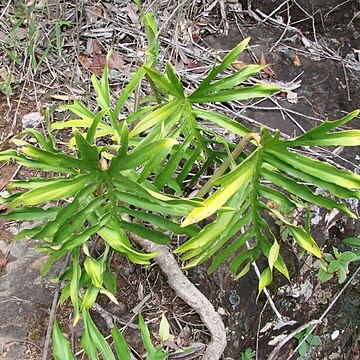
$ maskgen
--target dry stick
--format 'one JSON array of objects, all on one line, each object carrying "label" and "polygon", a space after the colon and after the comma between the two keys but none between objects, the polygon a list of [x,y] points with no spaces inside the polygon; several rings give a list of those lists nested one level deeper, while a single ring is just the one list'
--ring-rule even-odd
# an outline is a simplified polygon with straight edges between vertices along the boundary
[{"label": "dry stick", "polygon": [[[332,301],[322,315],[321,315],[318,320],[320,324],[321,323],[328,313],[351,283],[358,274],[360,271],[360,265],[351,277],[339,292]],[[293,353],[285,360],[289,360],[291,359],[293,355],[313,332],[316,328],[318,324],[318,323],[313,325],[313,326],[310,330],[304,337],[302,340],[293,351]]]},{"label": "dry stick", "polygon": [[[286,1],[287,5],[287,14],[288,20],[287,18],[287,23],[280,37],[270,49],[269,52],[272,52],[274,50],[284,37],[288,30],[290,25],[291,16],[290,15],[290,10],[289,3],[290,2]],[[268,16],[271,17],[271,15]]]},{"label": "dry stick", "polygon": [[313,320],[299,327],[292,332],[288,335],[281,341],[279,342],[270,354],[267,360],[273,360],[280,350],[284,345],[298,334],[303,331],[307,329],[310,326],[319,324],[322,321],[318,320]]},{"label": "dry stick", "polygon": [[141,238],[137,235],[131,234],[131,239],[143,248],[146,252],[154,252],[158,254],[153,258],[155,262],[166,276],[170,286],[174,289],[176,294],[186,303],[198,313],[205,326],[207,327],[211,335],[211,340],[206,348],[202,358],[204,360],[219,360],[226,346],[226,333],[224,325],[220,315],[216,312],[213,306],[209,301],[182,272],[175,258],[166,246],[160,245]]},{"label": "dry stick", "polygon": [[[231,159],[227,158],[220,166],[215,172],[212,176],[200,190],[196,196],[199,197],[204,197],[208,192],[212,186],[212,183],[218,178],[223,175],[231,163]],[[242,152],[251,140],[255,140],[260,145],[260,136],[256,133],[249,133],[242,138],[237,145],[232,153],[231,153],[233,160],[236,160],[237,158]]]}]

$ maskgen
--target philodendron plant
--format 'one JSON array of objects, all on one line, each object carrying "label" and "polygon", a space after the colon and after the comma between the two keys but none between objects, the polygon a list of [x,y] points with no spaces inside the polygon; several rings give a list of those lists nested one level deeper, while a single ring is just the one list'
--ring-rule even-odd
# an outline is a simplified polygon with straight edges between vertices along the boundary
[{"label": "philodendron plant", "polygon": [[[14,240],[26,237],[42,242],[38,249],[50,255],[40,274],[45,275],[55,261],[68,256],[70,263],[58,279],[64,283],[60,302],[70,299],[74,308],[74,324],[82,317],[85,325],[83,346],[90,359],[97,359],[97,351],[106,352],[106,359],[113,358],[88,314],[99,294],[104,294],[113,302],[117,302],[116,278],[111,271],[111,253],[118,252],[135,264],[148,265],[155,254],[134,248],[132,240],[134,236],[170,246],[173,234],[181,235],[185,242],[174,251],[181,253],[187,268],[198,265],[210,259],[209,274],[225,262],[236,279],[246,274],[255,260],[263,256],[267,262],[260,275],[259,293],[272,282],[273,274],[279,272],[289,280],[290,276],[280,248],[287,245],[274,235],[265,214],[285,225],[299,247],[321,259],[323,254],[307,227],[296,222],[291,215],[295,209],[306,210],[313,204],[329,210],[338,209],[351,218],[356,217],[343,200],[351,198],[360,199],[360,176],[298,152],[301,147],[320,146],[359,146],[360,130],[335,130],[357,116],[357,110],[337,121],[326,121],[301,136],[284,140],[279,131],[272,132],[265,128],[256,133],[227,116],[207,109],[205,104],[270,96],[283,90],[266,84],[244,85],[245,81],[262,70],[265,65],[248,65],[229,75],[222,75],[239,56],[248,44],[247,38],[225,56],[221,64],[215,64],[199,86],[186,90],[171,64],[167,62],[163,73],[158,68],[158,53],[157,28],[152,14],[148,13],[143,17],[148,41],[145,63],[134,74],[116,102],[111,99],[107,65],[100,81],[93,75],[92,82],[97,95],[98,111],[94,112],[78,101],[64,107],[76,115],[74,119],[50,124],[47,116],[46,134],[29,129],[13,140],[19,149],[0,151],[0,162],[13,161],[27,168],[40,170],[39,176],[23,180],[12,180],[7,189],[8,195],[0,198],[0,202],[5,208],[2,218],[14,220],[42,220],[41,224],[19,232]],[[141,104],[122,121],[117,119],[141,81],[148,81],[154,94],[136,102]],[[58,359],[72,358],[71,351],[56,324],[54,335],[54,356]],[[209,123],[232,133],[240,140],[235,142],[221,136]],[[59,141],[57,134],[64,129],[71,132],[73,137],[66,143]],[[103,243],[101,255],[95,255],[90,244],[95,239]],[[204,174],[212,176],[204,183]],[[120,338],[114,329],[113,337]]]}]

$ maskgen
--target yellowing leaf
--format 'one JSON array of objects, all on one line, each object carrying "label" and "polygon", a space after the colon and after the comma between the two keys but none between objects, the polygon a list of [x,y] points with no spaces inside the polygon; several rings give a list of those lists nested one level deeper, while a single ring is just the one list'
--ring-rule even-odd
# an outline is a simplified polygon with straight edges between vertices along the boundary
[{"label": "yellowing leaf", "polygon": [[273,244],[270,249],[269,254],[268,260],[269,266],[269,267],[271,270],[272,271],[274,264],[275,263],[277,259],[279,254],[279,250],[280,248],[278,242],[275,240]]},{"label": "yellowing leaf", "polygon": [[300,227],[296,227],[288,224],[289,229],[295,240],[301,247],[314,255],[319,258],[323,257],[322,256],[321,252],[319,247],[315,241],[304,229]]},{"label": "yellowing leaf", "polygon": [[90,277],[94,286],[98,288],[102,288],[102,281],[103,283],[102,277],[102,273],[101,264],[94,259],[90,257],[86,257],[85,261],[84,262],[84,266],[87,273]]},{"label": "yellowing leaf", "polygon": [[272,281],[272,272],[270,268],[268,266],[261,274],[260,276],[258,288],[258,294],[257,298],[258,298],[265,287],[269,285]]},{"label": "yellowing leaf", "polygon": [[159,333],[161,343],[162,343],[168,340],[170,336],[170,328],[169,323],[165,315],[163,313],[160,324]]},{"label": "yellowing leaf", "polygon": [[41,204],[50,201],[58,199],[67,198],[71,196],[84,187],[89,177],[88,175],[80,175],[76,177],[71,179],[61,180],[52,183],[29,191],[23,194],[10,203],[9,207],[11,208],[16,207],[20,205],[26,205],[31,206]]},{"label": "yellowing leaf", "polygon": [[[203,202],[203,207],[199,207],[194,209],[188,216],[180,226],[183,227],[196,223],[204,219],[213,214],[223,206],[232,195],[248,182],[252,175],[254,169],[252,165],[253,162],[251,161],[245,161],[242,163],[234,170],[225,176],[223,178],[225,184],[220,187],[216,192],[209,197]],[[231,178],[231,181],[227,180]],[[219,178],[217,181],[221,180]]]}]

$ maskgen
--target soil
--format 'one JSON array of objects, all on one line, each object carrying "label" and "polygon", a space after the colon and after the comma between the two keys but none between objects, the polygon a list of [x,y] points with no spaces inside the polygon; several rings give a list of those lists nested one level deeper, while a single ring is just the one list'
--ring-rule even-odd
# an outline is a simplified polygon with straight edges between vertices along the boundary
[{"label": "soil", "polygon": [[[302,81],[296,90],[297,98],[291,102],[284,98],[279,106],[268,100],[242,109],[241,114],[273,129],[280,129],[284,134],[293,135],[318,125],[320,120],[340,118],[360,105],[360,48],[360,2],[355,0],[345,1],[297,0],[283,6],[273,18],[286,24],[289,14],[296,30],[290,28],[285,32],[283,27],[268,20],[262,22],[247,11],[248,1],[239,1],[238,12],[232,10],[235,2],[226,2],[229,25],[228,35],[219,36],[218,32],[207,29],[200,36],[200,46],[220,51],[231,49],[245,37],[251,36],[251,52],[245,52],[240,59],[246,64],[265,57],[274,75],[266,80],[285,82]],[[292,275],[291,284],[279,277],[269,289],[275,306],[287,323],[283,327],[263,294],[256,302],[258,280],[254,272],[235,282],[226,267],[221,268],[211,276],[206,275],[206,265],[188,271],[187,275],[211,301],[222,316],[228,333],[228,344],[224,358],[237,360],[248,347],[257,352],[257,359],[266,359],[274,348],[274,340],[279,336],[290,333],[298,327],[327,313],[313,334],[320,337],[321,345],[309,348],[306,359],[360,359],[360,275],[358,274],[346,288],[335,280],[322,284],[315,277],[320,264],[314,259],[303,255],[290,245],[284,254]],[[33,242],[10,243],[17,227],[0,219],[0,258],[7,257],[7,264],[0,272],[0,358],[5,360],[18,359],[41,359],[42,350],[54,288],[48,277],[42,283],[38,273],[45,259],[42,254],[35,252]],[[156,267],[145,269],[133,265],[120,256],[115,256],[112,270],[117,274],[120,305],[115,308],[103,298],[98,302],[107,312],[117,317],[121,324],[128,324],[124,334],[131,347],[140,359],[145,354],[136,322],[136,307],[142,302],[141,313],[148,320],[151,333],[157,335],[162,312],[165,313],[171,325],[171,332],[177,340],[188,331],[182,346],[208,342],[208,335],[197,315],[181,301],[167,285],[166,280]],[[29,82],[24,92],[20,81],[14,85],[13,95],[8,99],[0,94],[0,150],[11,146],[10,138],[21,131],[23,115],[39,110],[43,112],[50,100],[46,97],[46,102],[36,101]],[[360,235],[360,222],[337,214],[330,220],[326,213],[314,209],[312,234],[326,253],[336,246],[341,252],[348,249],[341,242],[345,237]],[[358,148],[347,148],[322,153],[324,157],[356,172],[360,169]],[[71,334],[75,349],[79,349],[78,340],[81,334],[81,325],[73,330],[71,326],[71,307],[65,304],[58,312],[58,318],[64,332]],[[14,176],[28,175],[13,164],[1,164],[0,192]],[[280,1],[253,1],[250,8],[262,19],[256,9],[268,14],[284,3]],[[294,339],[286,343],[275,359],[295,359],[299,355],[293,352],[298,342]],[[215,7],[209,15],[218,28],[223,30],[219,8]],[[105,335],[108,331],[104,317],[99,311],[92,314]],[[69,73],[78,71],[80,66],[77,60],[67,64]],[[74,83],[69,79],[68,85],[62,76],[59,88],[73,87]],[[350,126],[360,128],[360,119],[355,119]],[[358,262],[350,267],[350,276],[357,270]],[[61,264],[57,264],[51,276],[56,276]],[[321,51],[314,51],[314,43],[321,46]],[[6,64],[6,58],[0,49],[0,57]],[[354,203],[354,212],[359,210],[358,203]],[[248,126],[255,127],[254,123],[244,121]]]}]

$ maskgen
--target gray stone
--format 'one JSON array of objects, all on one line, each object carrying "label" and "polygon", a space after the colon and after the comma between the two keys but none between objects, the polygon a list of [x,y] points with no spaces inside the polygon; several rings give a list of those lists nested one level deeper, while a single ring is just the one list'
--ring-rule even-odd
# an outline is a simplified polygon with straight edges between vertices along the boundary
[{"label": "gray stone", "polygon": [[[0,248],[4,253],[8,252],[8,261],[0,274],[0,359],[22,359],[21,354],[27,346],[20,345],[18,341],[27,340],[33,329],[38,329],[44,326],[44,318],[48,313],[51,306],[53,295],[54,285],[41,281],[40,274],[40,270],[46,260],[46,256],[34,249],[35,241],[21,241],[9,244],[0,240]],[[18,344],[13,347],[13,343]]]}]

